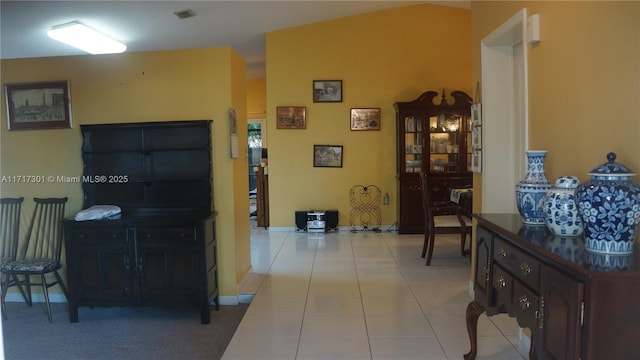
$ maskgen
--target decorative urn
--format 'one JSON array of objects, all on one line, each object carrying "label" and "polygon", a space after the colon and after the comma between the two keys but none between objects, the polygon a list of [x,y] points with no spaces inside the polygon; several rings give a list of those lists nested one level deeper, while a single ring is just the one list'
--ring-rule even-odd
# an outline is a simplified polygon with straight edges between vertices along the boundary
[{"label": "decorative urn", "polygon": [[565,236],[580,236],[583,232],[583,228],[582,219],[578,211],[575,199],[575,191],[579,184],[579,178],[572,176],[561,176],[556,181],[554,186],[548,191],[543,200],[543,209],[545,216],[546,225],[554,235]]},{"label": "decorative urn", "polygon": [[515,187],[517,208],[524,224],[545,226],[545,217],[543,212],[542,203],[544,197],[551,187],[545,172],[545,159],[548,151],[543,150],[531,150],[525,152],[527,159],[527,171],[526,178],[518,182]]},{"label": "decorative urn", "polygon": [[613,153],[608,153],[607,162],[595,168],[589,174],[592,178],[579,185],[576,191],[576,202],[578,206],[578,210],[584,222],[585,250],[593,252],[607,254],[628,254],[632,253],[637,230],[640,219],[640,186],[631,179],[635,175],[625,166],[614,161],[617,156]]}]

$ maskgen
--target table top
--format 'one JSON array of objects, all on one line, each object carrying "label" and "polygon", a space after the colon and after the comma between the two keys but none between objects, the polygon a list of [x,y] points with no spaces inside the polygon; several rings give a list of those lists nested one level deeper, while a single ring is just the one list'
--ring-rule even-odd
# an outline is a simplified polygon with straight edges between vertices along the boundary
[{"label": "table top", "polygon": [[572,263],[576,267],[588,272],[640,272],[640,247],[637,242],[633,253],[629,255],[612,255],[590,252],[584,248],[584,236],[561,236],[553,235],[545,225],[528,225],[523,223],[519,214],[473,214],[477,220],[489,228],[514,240],[523,246],[533,249],[537,252],[559,261]]}]

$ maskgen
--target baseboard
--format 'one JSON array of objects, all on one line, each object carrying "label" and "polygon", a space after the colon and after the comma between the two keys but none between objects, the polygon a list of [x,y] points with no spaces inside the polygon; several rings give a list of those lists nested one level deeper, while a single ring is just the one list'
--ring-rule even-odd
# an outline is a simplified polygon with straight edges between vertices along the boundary
[{"label": "baseboard", "polygon": [[[5,301],[8,302],[19,302],[24,303],[25,301],[20,293],[7,293]],[[67,298],[62,294],[49,294],[49,301],[52,303],[67,303]],[[45,303],[44,295],[39,293],[32,293],[32,302],[37,303]]]},{"label": "baseboard", "polygon": [[[238,296],[219,296],[219,305],[237,305],[241,303],[250,303],[254,295],[242,294]],[[16,302],[25,303],[24,299],[21,294],[17,293],[10,293],[6,295],[6,303]],[[49,301],[52,303],[67,303],[67,300],[64,294],[49,294]],[[45,303],[44,296],[45,295],[36,293],[32,295],[32,301],[35,303]]]},{"label": "baseboard", "polygon": [[523,328],[520,328],[519,331],[519,339],[521,343],[527,350],[528,351],[530,351],[531,341],[531,339],[529,335],[525,332]]},{"label": "baseboard", "polygon": [[[294,227],[269,227],[268,230],[270,232],[291,232],[306,233],[303,231],[297,231],[297,229],[294,225]],[[386,232],[393,228],[395,224],[389,224],[387,225],[381,225],[376,228],[383,232]],[[353,228],[350,226],[338,226],[338,232],[350,232]],[[332,231],[328,233],[335,233],[335,231]],[[310,234],[319,234],[311,232]],[[372,229],[368,231],[374,231]],[[322,235],[322,232],[318,233]],[[360,232],[361,230],[357,230]]]}]

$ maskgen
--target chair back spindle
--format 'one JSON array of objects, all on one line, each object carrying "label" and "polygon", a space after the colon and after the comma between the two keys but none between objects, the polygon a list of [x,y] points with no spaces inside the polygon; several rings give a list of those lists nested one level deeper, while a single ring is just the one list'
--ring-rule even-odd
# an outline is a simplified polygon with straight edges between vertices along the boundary
[{"label": "chair back spindle", "polygon": [[65,205],[68,199],[66,198],[34,198],[36,205],[27,234],[25,246],[21,255],[21,259],[51,259],[60,260],[62,245],[62,232],[63,230],[61,221],[64,217]]},{"label": "chair back spindle", "polygon": [[4,198],[0,199],[0,264],[16,259],[18,251],[21,206],[25,198],[21,197],[19,198]]}]

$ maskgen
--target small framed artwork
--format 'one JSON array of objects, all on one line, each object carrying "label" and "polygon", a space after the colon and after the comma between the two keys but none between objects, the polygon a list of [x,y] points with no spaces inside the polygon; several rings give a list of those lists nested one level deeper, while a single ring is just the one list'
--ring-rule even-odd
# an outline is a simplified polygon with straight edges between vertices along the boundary
[{"label": "small framed artwork", "polygon": [[313,103],[324,102],[342,102],[342,80],[313,80]]},{"label": "small framed artwork", "polygon": [[482,163],[482,126],[481,103],[476,103],[471,105],[471,166],[471,171],[475,173],[481,173]]},{"label": "small framed artwork", "polygon": [[314,145],[314,154],[313,163],[314,167],[334,167],[341,168],[343,163],[343,146],[339,145]]},{"label": "small framed artwork", "polygon": [[8,130],[30,130],[71,128],[71,116],[69,94],[69,87],[67,81],[51,81],[49,82],[43,82],[12,84],[6,84],[5,88],[8,124]]},{"label": "small framed artwork", "polygon": [[277,129],[306,129],[306,107],[300,106],[277,106]]},{"label": "small framed artwork", "polygon": [[471,171],[475,173],[481,173],[482,165],[482,154],[481,150],[473,150],[471,154]]},{"label": "small framed artwork", "polygon": [[380,130],[380,108],[352,108],[350,112],[350,116],[351,130]]}]

